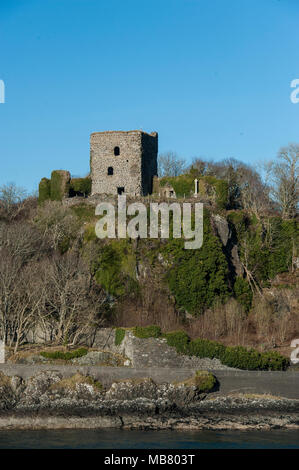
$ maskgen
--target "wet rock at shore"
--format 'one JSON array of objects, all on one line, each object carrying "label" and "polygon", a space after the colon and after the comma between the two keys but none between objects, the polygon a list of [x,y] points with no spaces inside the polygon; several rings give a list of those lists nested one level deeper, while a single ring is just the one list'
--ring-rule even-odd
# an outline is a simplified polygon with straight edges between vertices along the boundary
[{"label": "wet rock at shore", "polygon": [[33,428],[55,428],[80,427],[87,428],[116,427],[130,429],[240,429],[299,428],[299,400],[294,400],[263,395],[237,394],[223,397],[218,393],[204,393],[200,387],[207,387],[207,378],[211,380],[208,372],[198,374],[200,380],[196,382],[196,375],[180,383],[171,383],[157,384],[151,378],[131,379],[116,381],[106,388],[92,377],[79,373],[66,377],[55,371],[45,371],[25,380],[15,376],[11,378],[0,373],[0,428],[14,427]]}]

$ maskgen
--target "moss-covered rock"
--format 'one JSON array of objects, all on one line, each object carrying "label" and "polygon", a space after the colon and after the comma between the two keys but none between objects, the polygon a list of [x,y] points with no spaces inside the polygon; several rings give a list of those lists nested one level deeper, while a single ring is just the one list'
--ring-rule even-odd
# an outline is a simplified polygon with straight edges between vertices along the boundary
[{"label": "moss-covered rock", "polygon": [[131,400],[142,397],[154,400],[157,396],[157,386],[155,382],[150,378],[135,378],[131,379],[127,379],[118,381],[113,383],[108,391],[107,390],[106,397],[107,399],[124,400]]},{"label": "moss-covered rock", "polygon": [[216,387],[218,382],[215,376],[211,373],[207,371],[204,371],[198,370],[193,377],[184,381],[175,384],[176,386],[195,387],[198,392],[203,393],[208,393],[214,391]]}]

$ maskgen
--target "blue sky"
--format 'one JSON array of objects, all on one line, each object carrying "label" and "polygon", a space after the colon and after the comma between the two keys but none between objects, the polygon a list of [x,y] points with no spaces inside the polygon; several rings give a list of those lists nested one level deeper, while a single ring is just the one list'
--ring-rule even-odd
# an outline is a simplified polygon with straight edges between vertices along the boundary
[{"label": "blue sky", "polygon": [[74,175],[85,175],[89,169],[89,134],[95,131],[140,129],[159,132],[159,152],[171,150],[190,161],[195,156],[217,159],[233,157],[252,164],[275,157],[279,148],[291,142],[299,142],[299,106],[291,103],[291,81],[299,76],[299,0],[4,0],[0,0],[0,77],[6,84],[6,102],[0,105],[0,154],[1,162],[0,185],[12,181],[30,191],[35,190],[42,176],[50,176],[52,169],[67,169]]}]

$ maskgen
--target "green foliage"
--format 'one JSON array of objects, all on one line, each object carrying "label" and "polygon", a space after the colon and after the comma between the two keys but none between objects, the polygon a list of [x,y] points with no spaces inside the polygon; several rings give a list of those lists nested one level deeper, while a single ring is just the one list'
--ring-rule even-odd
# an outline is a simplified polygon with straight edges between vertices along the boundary
[{"label": "green foliage", "polygon": [[199,338],[190,342],[189,347],[189,354],[192,356],[196,356],[202,358],[212,358],[210,359],[217,358],[221,360],[225,352],[225,346],[222,344],[217,342]]},{"label": "green foliage", "polygon": [[256,281],[261,283],[274,278],[277,274],[288,271],[291,266],[294,247],[298,246],[299,242],[299,225],[297,220],[284,220],[279,217],[272,217],[265,219],[259,220],[254,216],[249,216],[240,211],[234,211],[229,214],[228,218],[238,243],[241,261],[245,262],[248,270],[254,274]]},{"label": "green foliage", "polygon": [[222,362],[226,365],[230,367],[247,370],[258,370],[263,368],[268,369],[266,362],[261,362],[261,354],[257,351],[253,349],[248,350],[241,346],[236,346],[232,347],[227,347],[224,354],[222,358]]},{"label": "green foliage", "polygon": [[280,218],[270,218],[271,238],[269,241],[270,234],[267,234],[268,240],[266,237],[265,242],[268,256],[267,271],[267,277],[272,278],[279,273],[288,271],[291,267],[293,251],[294,247],[299,247],[299,223],[295,220],[283,220]]},{"label": "green foliage", "polygon": [[169,346],[175,347],[178,352],[183,353],[187,352],[188,348],[189,341],[190,341],[189,337],[186,332],[182,331],[173,331],[175,332],[170,332],[165,334],[164,336],[166,339]]},{"label": "green foliage", "polygon": [[171,185],[173,188],[175,192],[177,197],[185,197],[183,196],[189,197],[191,192],[194,191],[194,178],[191,176],[186,174],[175,177],[165,177],[160,179],[160,186],[162,187],[166,185],[167,183]]},{"label": "green foliage", "polygon": [[[132,332],[136,337],[145,339],[153,337],[154,338],[165,337],[169,346],[175,347],[177,352],[191,356],[195,356],[201,358],[219,359],[223,364],[234,368],[246,370],[285,370],[289,365],[289,359],[276,352],[269,352],[261,353],[252,348],[248,349],[241,346],[227,347],[218,342],[200,338],[190,341],[188,335],[183,331],[176,331],[167,333],[162,335],[160,327],[156,326],[149,326],[147,327],[135,327]],[[120,336],[125,334],[121,332],[117,334]],[[123,329],[118,329],[124,331]]]},{"label": "green foliage", "polygon": [[234,288],[235,296],[237,300],[244,308],[247,313],[250,310],[252,302],[253,294],[251,289],[247,281],[241,277],[237,277],[235,282],[234,284]]},{"label": "green foliage", "polygon": [[[214,192],[215,196],[215,201],[219,209],[225,209],[228,207],[229,199],[229,186],[227,181],[219,179],[213,176],[203,176],[199,178],[199,181],[203,183],[203,187],[206,188],[207,194],[210,197]],[[201,186],[199,184],[199,189]]]},{"label": "green foliage", "polygon": [[88,352],[88,350],[84,348],[82,348],[75,350],[66,352],[58,351],[48,352],[50,351],[44,351],[39,354],[42,356],[48,359],[55,359],[70,360],[75,358],[79,358],[85,356]]},{"label": "green foliage", "polygon": [[240,240],[243,238],[249,224],[249,218],[247,214],[242,211],[230,211],[227,216],[227,218],[228,222],[235,233],[236,239]]},{"label": "green foliage", "polygon": [[95,217],[95,207],[91,205],[83,204],[78,204],[80,205],[71,206],[71,211],[79,218],[81,222],[88,222],[92,221]]},{"label": "green foliage", "polygon": [[125,329],[121,328],[116,328],[115,333],[115,346],[119,346],[122,342],[125,336]]},{"label": "green foliage", "polygon": [[93,268],[96,281],[103,287],[108,294],[119,296],[122,292],[123,294],[122,283],[120,277],[121,263],[121,259],[119,255],[115,249],[109,244],[102,248],[98,260],[94,264]]},{"label": "green foliage", "polygon": [[90,195],[91,193],[91,187],[92,183],[90,177],[86,177],[84,178],[72,178],[70,184],[70,196],[81,195],[86,197]]},{"label": "green foliage", "polygon": [[142,327],[134,327],[133,332],[134,336],[139,337],[137,338],[142,338],[144,339],[154,337],[152,338],[157,338],[161,337],[162,333],[161,334],[161,329],[160,327],[155,325],[150,325],[152,326]]},{"label": "green foliage", "polygon": [[93,224],[86,226],[84,233],[84,240],[85,242],[89,242],[97,240],[97,236],[95,230],[95,225]]},{"label": "green foliage", "polygon": [[278,352],[272,351],[268,351],[270,352],[265,352],[261,355],[262,361],[262,368],[275,371],[284,370],[290,365],[289,360],[288,358],[281,356]]},{"label": "green foliage", "polygon": [[60,170],[56,170],[51,173],[51,200],[61,201],[63,198],[69,194],[69,182],[65,180],[64,172],[61,172]]},{"label": "green foliage", "polygon": [[163,254],[168,254],[172,259],[172,264],[167,276],[168,285],[176,300],[178,306],[188,311],[189,313],[197,315],[203,312],[205,308],[210,307],[217,301],[224,301],[230,294],[228,288],[228,267],[226,258],[222,250],[222,245],[219,239],[212,232],[208,213],[204,210],[204,224],[203,245],[200,249],[192,250],[184,250],[183,240],[169,240],[165,248],[161,250]]},{"label": "green foliage", "polygon": [[215,387],[217,383],[217,380],[215,376],[211,373],[207,371],[205,371],[197,370],[195,374],[194,381],[196,386],[200,392],[205,392],[207,393],[212,391]]},{"label": "green foliage", "polygon": [[39,192],[38,203],[41,204],[47,200],[49,200],[51,196],[51,184],[50,180],[46,178],[42,178],[39,184]]},{"label": "green foliage", "polygon": [[189,354],[202,358],[208,357],[212,359],[217,358],[224,364],[231,367],[248,370],[285,370],[289,365],[289,359],[275,352],[260,353],[253,349],[247,349],[241,346],[230,347],[226,347],[220,343],[203,339],[197,339],[190,342],[189,347]]},{"label": "green foliage", "polygon": [[103,246],[98,257],[93,264],[92,270],[96,280],[104,289],[108,294],[117,297],[123,296],[125,294],[132,297],[139,295],[139,284],[134,277],[135,273],[133,266],[135,267],[134,257],[132,254],[132,250],[128,241],[124,239],[123,243],[119,241],[115,243],[111,242],[108,244]]}]

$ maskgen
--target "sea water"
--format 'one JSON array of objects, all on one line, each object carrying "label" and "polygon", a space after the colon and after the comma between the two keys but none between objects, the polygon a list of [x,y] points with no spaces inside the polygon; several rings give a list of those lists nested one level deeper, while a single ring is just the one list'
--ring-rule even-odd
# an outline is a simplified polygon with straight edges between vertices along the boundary
[{"label": "sea water", "polygon": [[77,430],[19,430],[0,431],[0,449],[277,449],[281,448],[288,449],[299,449],[299,430],[244,431],[226,431],[222,432],[214,431],[137,431],[103,429],[97,430]]}]

